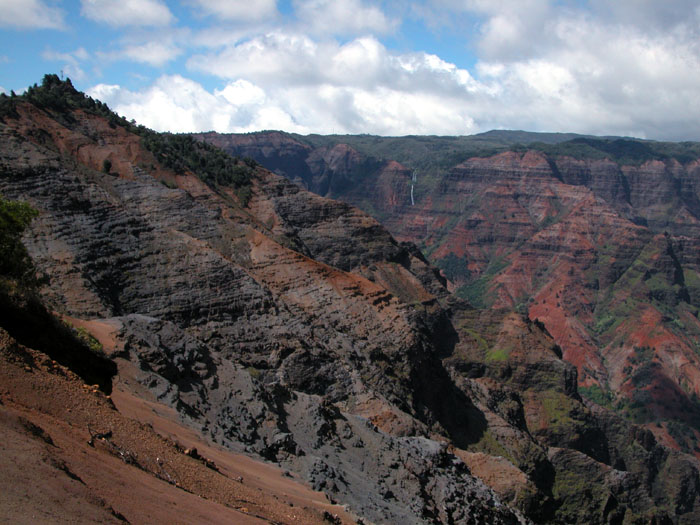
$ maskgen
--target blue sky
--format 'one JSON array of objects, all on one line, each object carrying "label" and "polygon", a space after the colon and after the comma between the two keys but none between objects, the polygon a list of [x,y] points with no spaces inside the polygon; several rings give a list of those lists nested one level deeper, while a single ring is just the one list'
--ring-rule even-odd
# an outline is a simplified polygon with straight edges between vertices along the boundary
[{"label": "blue sky", "polygon": [[20,92],[47,72],[64,73],[79,88],[108,103],[117,112],[157,130],[243,132],[269,128],[305,133],[437,134],[442,135],[472,134],[496,128],[625,135],[668,140],[700,140],[700,8],[695,0],[664,2],[648,0],[382,0],[0,0],[0,89]]}]

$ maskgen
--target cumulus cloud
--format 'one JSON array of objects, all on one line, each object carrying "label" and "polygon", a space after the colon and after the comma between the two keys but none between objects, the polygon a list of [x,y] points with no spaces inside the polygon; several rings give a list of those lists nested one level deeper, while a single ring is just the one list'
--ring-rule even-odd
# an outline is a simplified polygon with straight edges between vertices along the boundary
[{"label": "cumulus cloud", "polygon": [[87,91],[89,95],[105,102],[117,112],[129,118],[134,118],[140,123],[159,131],[187,132],[212,130],[222,132],[245,132],[263,129],[287,129],[291,131],[308,132],[308,129],[298,125],[289,114],[269,101],[262,89],[249,82],[242,80],[230,83],[221,91],[209,92],[196,82],[178,75],[163,75],[153,85],[142,91],[133,92],[118,85],[100,84]]},{"label": "cumulus cloud", "polygon": [[277,31],[227,47],[221,51],[195,55],[188,61],[188,67],[226,79],[246,78],[262,85],[277,86],[282,89],[299,86],[313,87],[327,85],[371,90],[383,86],[400,91],[421,92],[436,91],[441,95],[448,93],[457,96],[464,95],[479,87],[467,70],[457,68],[434,55],[424,53],[394,54],[374,37],[360,37],[341,45],[335,41],[316,41],[305,35]]},{"label": "cumulus cloud", "polygon": [[206,15],[211,15],[223,20],[243,21],[260,20],[277,16],[276,0],[257,0],[253,1],[247,0],[191,0],[190,4],[198,8]]},{"label": "cumulus cloud", "polygon": [[48,6],[43,0],[0,0],[0,11],[2,11],[2,17],[0,17],[0,27],[8,27],[20,29],[65,29],[64,14],[62,10],[55,7]]},{"label": "cumulus cloud", "polygon": [[109,0],[81,0],[82,7],[81,14],[89,19],[115,27],[136,26],[161,26],[168,25],[174,21],[174,17],[166,5],[160,0],[123,0],[119,1]]},{"label": "cumulus cloud", "polygon": [[398,26],[399,20],[388,18],[377,6],[367,5],[360,0],[295,0],[293,3],[297,16],[303,23],[305,30],[318,34],[353,35],[366,33],[377,34],[389,33]]},{"label": "cumulus cloud", "polygon": [[[463,21],[477,56],[475,66],[460,67],[428,52],[398,52],[387,47],[377,35],[392,28],[392,20],[364,0],[295,0],[296,22],[283,25],[260,21],[236,26],[236,32],[220,27],[215,38],[192,32],[172,38],[150,35],[148,39],[124,41],[112,57],[161,66],[180,54],[197,49],[185,62],[192,76],[203,74],[222,83],[214,90],[181,75],[162,76],[143,90],[131,91],[120,86],[98,85],[91,92],[127,116],[156,129],[176,131],[248,131],[263,129],[326,133],[425,134],[466,134],[501,128],[625,135],[662,139],[700,139],[700,76],[700,45],[696,36],[700,11],[688,0],[678,0],[689,10],[686,17],[658,2],[622,0],[613,4],[591,0],[583,10],[578,3],[543,0],[425,0],[413,13],[428,13],[440,8],[445,19],[432,19],[435,24]],[[336,28],[334,35],[312,26],[316,19]],[[207,2],[209,13],[225,4]],[[236,17],[233,3],[228,3],[230,21]],[[347,32],[343,41],[333,37]],[[274,1],[264,9],[277,9]],[[368,15],[351,17],[350,12]]]},{"label": "cumulus cloud", "polygon": [[494,108],[493,118],[485,116],[476,120],[482,126],[489,122],[498,127],[523,127],[527,129],[571,131],[601,134],[624,134],[663,139],[700,139],[700,106],[694,93],[700,88],[700,79],[695,73],[700,65],[700,6],[692,0],[665,3],[651,0],[592,0],[586,4],[556,2],[552,0],[430,0],[418,3],[414,11],[436,27],[449,27],[454,19],[466,27],[474,27],[471,44],[478,53],[477,65],[473,73],[480,82],[497,90],[501,108]]},{"label": "cumulus cloud", "polygon": [[197,83],[180,76],[163,76],[152,86],[140,92],[132,92],[116,86],[97,86],[89,93],[102,99],[125,115],[154,128],[181,131],[215,130],[220,131],[250,131],[258,129],[281,129],[298,132],[349,133],[369,132],[388,135],[434,133],[466,134],[478,131],[472,112],[480,98],[488,97],[491,87],[477,83],[469,73],[432,55],[421,53],[395,55],[372,37],[359,38],[342,45],[332,42],[318,43],[305,36],[276,33],[242,43],[217,54],[203,55],[192,62],[192,67],[204,68],[228,81],[223,89],[210,92]]}]

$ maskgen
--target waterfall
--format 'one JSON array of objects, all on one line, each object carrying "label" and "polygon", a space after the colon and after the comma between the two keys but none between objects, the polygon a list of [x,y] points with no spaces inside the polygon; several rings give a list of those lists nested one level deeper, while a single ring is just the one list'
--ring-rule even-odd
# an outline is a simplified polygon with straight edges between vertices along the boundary
[{"label": "waterfall", "polygon": [[415,170],[414,170],[412,174],[411,189],[411,206],[415,205],[414,198],[414,185],[417,179],[417,174]]}]

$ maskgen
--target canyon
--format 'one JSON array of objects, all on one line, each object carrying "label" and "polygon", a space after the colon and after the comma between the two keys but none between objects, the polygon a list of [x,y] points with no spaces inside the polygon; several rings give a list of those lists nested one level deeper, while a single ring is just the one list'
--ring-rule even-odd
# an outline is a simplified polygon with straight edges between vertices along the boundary
[{"label": "canyon", "polygon": [[379,220],[399,240],[416,243],[430,262],[441,268],[450,290],[476,307],[519,312],[544,326],[562,350],[564,360],[576,366],[581,394],[648,428],[665,444],[696,454],[700,408],[696,400],[700,391],[699,254],[700,238],[700,152],[697,144],[656,143],[631,139],[585,137],[574,135],[496,131],[472,137],[303,137],[271,131],[244,135],[203,134],[196,136],[234,154],[247,155],[310,190],[358,206]]},{"label": "canyon", "polygon": [[[289,523],[694,523],[700,516],[700,470],[694,448],[697,305],[694,162],[650,161],[629,168],[604,159],[581,160],[489,141],[481,155],[436,162],[434,169],[369,154],[357,145],[321,137],[319,146],[282,133],[198,137],[158,134],[118,116],[50,74],[23,96],[0,99],[0,194],[9,202],[26,201],[37,213],[21,235],[35,279],[4,274],[0,288],[0,418],[8,472],[0,501],[0,514],[21,522],[28,508],[46,519],[145,522],[173,519],[194,523],[207,519]],[[152,494],[153,506],[136,503],[128,494]],[[45,484],[56,497],[40,499],[33,483]],[[408,152],[432,163],[417,147]]]}]

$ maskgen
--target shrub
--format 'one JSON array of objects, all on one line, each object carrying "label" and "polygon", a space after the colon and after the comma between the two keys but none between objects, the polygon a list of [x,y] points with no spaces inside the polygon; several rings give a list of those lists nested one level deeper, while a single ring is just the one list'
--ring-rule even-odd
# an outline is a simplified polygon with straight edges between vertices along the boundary
[{"label": "shrub", "polygon": [[7,200],[0,196],[0,275],[13,278],[28,284],[35,280],[35,270],[31,260],[21,240],[22,233],[39,212],[26,203]]}]

